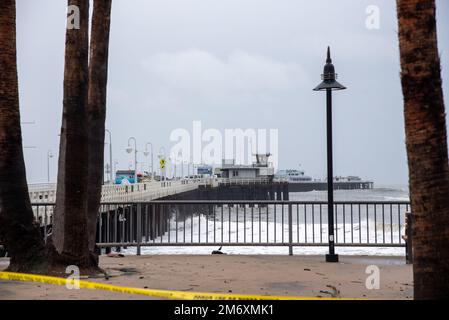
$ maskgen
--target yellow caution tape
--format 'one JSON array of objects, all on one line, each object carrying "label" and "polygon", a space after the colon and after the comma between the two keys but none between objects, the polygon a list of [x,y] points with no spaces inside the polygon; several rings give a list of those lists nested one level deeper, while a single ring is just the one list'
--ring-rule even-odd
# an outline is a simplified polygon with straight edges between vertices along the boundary
[{"label": "yellow caution tape", "polygon": [[[148,296],[172,299],[197,300],[332,300],[336,299],[345,300],[341,298],[300,297],[296,296],[278,296],[256,295],[229,294],[198,292],[190,292],[166,290],[146,289],[125,287],[82,280],[77,280],[80,288],[91,289],[104,290],[122,293],[144,295]],[[68,284],[74,286],[76,283],[73,278],[63,278],[39,275],[19,273],[9,272],[0,272],[0,279],[8,280],[45,283],[49,284],[64,285],[64,286]]]}]

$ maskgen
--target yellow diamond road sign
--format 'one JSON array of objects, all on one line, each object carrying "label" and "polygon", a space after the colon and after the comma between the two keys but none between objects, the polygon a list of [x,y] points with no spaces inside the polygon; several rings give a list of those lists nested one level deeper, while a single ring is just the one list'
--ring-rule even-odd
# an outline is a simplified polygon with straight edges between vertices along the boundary
[{"label": "yellow diamond road sign", "polygon": [[160,168],[163,169],[165,168],[166,161],[164,160],[166,159],[160,159],[159,164],[160,162]]}]

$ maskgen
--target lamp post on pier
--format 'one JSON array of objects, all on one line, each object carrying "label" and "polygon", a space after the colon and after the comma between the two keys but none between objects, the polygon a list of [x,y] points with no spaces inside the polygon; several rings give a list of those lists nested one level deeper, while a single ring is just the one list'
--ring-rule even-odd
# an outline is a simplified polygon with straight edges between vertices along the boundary
[{"label": "lamp post on pier", "polygon": [[[150,176],[152,181],[154,178],[153,174],[154,170],[153,163],[153,146],[151,142],[149,142],[145,145],[145,149],[144,154],[146,156],[150,155],[151,159],[150,163],[151,165],[151,169]],[[149,144],[151,152],[150,150],[149,152],[147,148]]]},{"label": "lamp post on pier", "polygon": [[[113,170],[115,170],[112,172],[116,173],[117,171],[117,166],[119,163],[117,159],[114,160]],[[114,185],[115,183],[115,179],[113,183]]]},{"label": "lamp post on pier", "polygon": [[109,174],[109,183],[111,184],[115,183],[113,181],[113,171],[112,154],[112,135],[110,130],[106,129],[105,128],[105,132],[108,133],[109,137]]},{"label": "lamp post on pier", "polygon": [[48,150],[47,155],[47,181],[50,182],[50,158],[53,158],[53,155],[51,150]]},{"label": "lamp post on pier", "polygon": [[326,91],[326,107],[327,129],[327,173],[328,195],[328,234],[329,252],[326,256],[326,262],[338,262],[339,259],[337,254],[335,254],[334,223],[334,209],[333,186],[333,157],[332,134],[332,91],[337,90],[343,90],[347,88],[336,81],[337,76],[330,54],[330,49],[328,46],[327,53],[327,57],[322,76],[322,81],[313,91]]},{"label": "lamp post on pier", "polygon": [[181,163],[181,178],[183,181],[185,177],[184,176],[184,167],[185,163],[184,159]]},{"label": "lamp post on pier", "polygon": [[134,142],[134,179],[134,183],[138,184],[137,169],[137,143],[135,138],[134,137],[130,137],[128,140],[128,146],[126,149],[127,153],[131,153],[133,151],[133,147],[132,149],[130,142],[132,139]]},{"label": "lamp post on pier", "polygon": [[173,171],[174,171],[173,175],[173,179],[176,180],[177,180],[177,170],[176,159],[170,159],[173,160]]}]

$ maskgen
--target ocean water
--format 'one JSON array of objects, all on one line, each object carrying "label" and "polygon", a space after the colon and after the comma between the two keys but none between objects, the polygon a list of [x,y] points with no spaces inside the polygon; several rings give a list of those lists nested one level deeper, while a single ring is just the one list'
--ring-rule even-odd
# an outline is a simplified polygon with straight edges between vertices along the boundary
[{"label": "ocean water", "polygon": [[[380,186],[373,189],[365,190],[334,190],[334,200],[337,201],[409,201],[409,192],[407,186]],[[312,191],[308,192],[290,193],[290,200],[303,201],[327,201],[327,191]]]},{"label": "ocean water", "polygon": [[[202,214],[196,214],[179,219],[171,218],[169,231],[155,241],[164,243],[176,241],[197,243],[214,242],[233,242],[256,241],[275,243],[284,242],[288,237],[287,213],[279,206],[267,208],[265,217],[258,216],[258,209],[248,209],[244,212],[242,208],[217,208],[213,217]],[[395,206],[387,206],[385,214],[381,214],[380,207],[369,206],[355,207],[355,208],[346,207],[347,212],[343,213],[341,209],[337,211],[336,241],[358,242],[399,243],[405,231],[403,227],[404,213]],[[293,209],[293,241],[299,243],[319,241],[320,237],[327,240],[327,209],[323,208],[321,219],[317,212],[311,212],[311,208],[298,207]],[[381,186],[370,190],[336,190],[334,194],[334,201],[409,201],[408,189],[403,186]],[[203,246],[143,246],[140,254],[210,254],[217,247]],[[405,256],[405,247],[336,247],[336,253],[343,255],[370,255]],[[229,254],[261,254],[284,255],[288,254],[288,247],[255,247],[243,246],[223,246],[222,252]],[[327,201],[327,191],[311,191],[313,192],[290,193],[290,200],[299,201]],[[293,248],[294,254],[309,255],[319,255],[327,253],[327,247],[302,246]],[[136,254],[136,248],[130,247],[124,250],[124,254]],[[248,218],[250,214],[254,215],[252,224]],[[347,213],[354,208],[355,212]]]}]

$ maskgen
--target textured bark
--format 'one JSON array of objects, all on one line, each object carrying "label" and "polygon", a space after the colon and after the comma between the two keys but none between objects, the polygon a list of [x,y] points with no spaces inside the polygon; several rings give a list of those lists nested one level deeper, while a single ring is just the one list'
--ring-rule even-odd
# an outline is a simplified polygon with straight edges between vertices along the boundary
[{"label": "textured bark", "polygon": [[449,298],[449,173],[445,114],[440,67],[440,59],[438,53],[434,0],[397,0],[397,12],[399,23],[399,33],[402,89],[403,87],[406,141],[409,169],[409,179],[411,202],[413,216],[414,292],[415,299]]},{"label": "textured bark", "polygon": [[106,108],[108,65],[108,56],[110,25],[111,4],[112,0],[95,0],[93,9],[90,48],[89,75],[88,106],[88,137],[89,141],[88,150],[89,159],[88,170],[88,224],[89,248],[93,253],[95,245],[97,218],[100,203],[103,178]]},{"label": "textured bark", "polygon": [[91,263],[88,246],[87,221],[87,198],[88,164],[87,115],[88,71],[88,39],[89,17],[89,0],[69,0],[68,5],[77,5],[80,12],[80,29],[66,29],[66,37],[63,106],[62,126],[61,130],[58,169],[57,192],[54,223],[53,241],[57,250],[61,255],[64,262],[82,267],[88,267]]},{"label": "textured bark", "polygon": [[23,154],[19,105],[16,51],[16,15],[15,0],[1,0],[0,5],[0,151],[0,242],[4,243],[11,258],[8,270],[23,272],[40,272],[48,267],[46,258],[47,252],[37,224],[33,223],[33,216],[28,191]]}]

